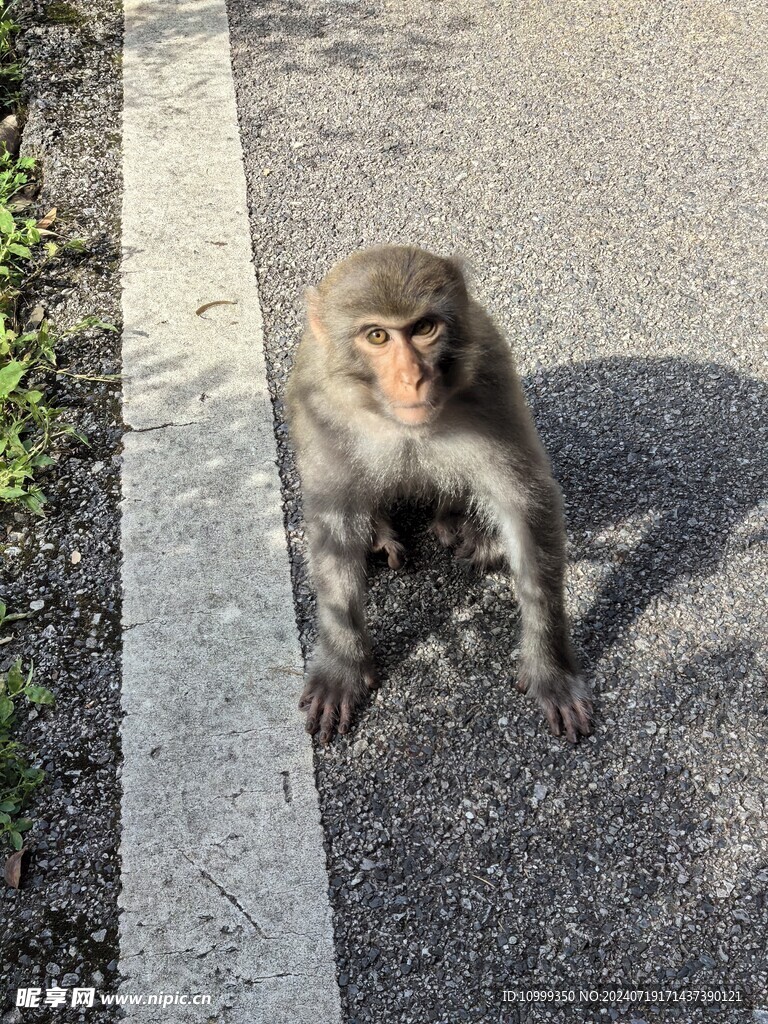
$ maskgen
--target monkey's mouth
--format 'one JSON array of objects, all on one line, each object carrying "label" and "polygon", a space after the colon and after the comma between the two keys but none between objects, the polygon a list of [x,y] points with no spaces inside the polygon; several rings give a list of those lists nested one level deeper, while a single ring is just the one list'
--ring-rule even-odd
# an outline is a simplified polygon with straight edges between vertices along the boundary
[{"label": "monkey's mouth", "polygon": [[429,421],[436,410],[433,403],[429,402],[420,402],[418,403],[396,403],[391,406],[393,414],[398,421],[408,425],[420,425]]}]

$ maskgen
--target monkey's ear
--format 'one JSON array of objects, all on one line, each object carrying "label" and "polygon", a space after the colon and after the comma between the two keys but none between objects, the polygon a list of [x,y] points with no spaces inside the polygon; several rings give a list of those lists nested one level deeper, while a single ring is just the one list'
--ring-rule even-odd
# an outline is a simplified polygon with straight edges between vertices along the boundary
[{"label": "monkey's ear", "polygon": [[305,294],[305,298],[307,313],[307,319],[310,331],[315,339],[325,347],[328,347],[328,338],[320,316],[321,306],[321,300],[319,292],[316,288],[308,288]]},{"label": "monkey's ear", "polygon": [[455,269],[462,280],[466,280],[466,278],[472,274],[472,269],[469,265],[467,260],[463,255],[455,254],[447,259],[447,262]]},{"label": "monkey's ear", "polygon": [[464,256],[456,254],[446,260],[455,273],[455,282],[457,287],[456,296],[456,300],[461,303],[465,303],[468,301],[469,291],[472,286],[473,278],[473,269]]}]

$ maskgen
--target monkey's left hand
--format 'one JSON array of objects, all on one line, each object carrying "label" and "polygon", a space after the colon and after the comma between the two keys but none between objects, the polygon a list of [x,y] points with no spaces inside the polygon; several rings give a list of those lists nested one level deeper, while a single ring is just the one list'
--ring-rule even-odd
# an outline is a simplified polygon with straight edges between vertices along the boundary
[{"label": "monkey's left hand", "polygon": [[531,675],[535,677],[535,673],[521,675],[516,686],[520,692],[527,693],[535,697],[546,718],[552,734],[559,737],[564,733],[567,740],[574,744],[583,736],[589,735],[592,731],[592,705],[581,676],[564,673],[562,678],[556,682],[551,679],[545,681],[537,679],[535,685],[530,685]]}]

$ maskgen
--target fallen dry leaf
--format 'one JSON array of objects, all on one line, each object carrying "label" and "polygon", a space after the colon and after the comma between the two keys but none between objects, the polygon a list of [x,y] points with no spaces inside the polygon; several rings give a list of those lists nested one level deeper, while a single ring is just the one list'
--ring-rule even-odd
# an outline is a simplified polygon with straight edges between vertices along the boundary
[{"label": "fallen dry leaf", "polygon": [[18,154],[20,136],[17,118],[13,115],[9,115],[0,122],[0,145],[4,145],[5,149],[9,154],[14,155]]},{"label": "fallen dry leaf", "polygon": [[8,857],[5,863],[4,872],[5,881],[11,888],[18,889],[20,883],[22,863],[22,859],[28,851],[29,847],[23,847],[20,850],[15,852]]},{"label": "fallen dry leaf", "polygon": [[71,553],[70,560],[72,564],[78,564],[81,560],[81,553],[76,550]]},{"label": "fallen dry leaf", "polygon": [[215,300],[201,305],[196,311],[196,315],[201,316],[204,312],[212,307],[220,305],[237,305],[237,300]]},{"label": "fallen dry leaf", "polygon": [[39,220],[36,225],[38,229],[50,229],[56,219],[57,213],[57,208],[53,206],[44,217]]},{"label": "fallen dry leaf", "polygon": [[8,202],[7,207],[13,212],[19,212],[30,207],[33,203],[32,199],[19,196],[18,198],[14,198]]},{"label": "fallen dry leaf", "polygon": [[40,305],[36,305],[31,312],[28,319],[28,324],[32,327],[38,327],[43,320],[45,315],[44,308]]}]

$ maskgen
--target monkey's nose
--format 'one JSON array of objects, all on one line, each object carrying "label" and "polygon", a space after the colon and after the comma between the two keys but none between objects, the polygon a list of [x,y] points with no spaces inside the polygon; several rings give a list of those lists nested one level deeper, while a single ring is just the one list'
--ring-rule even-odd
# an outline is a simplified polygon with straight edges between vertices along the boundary
[{"label": "monkey's nose", "polygon": [[405,387],[417,392],[426,384],[429,382],[429,374],[426,368],[422,365],[414,362],[401,370],[401,384]]},{"label": "monkey's nose", "polygon": [[420,388],[424,382],[424,378],[423,374],[416,375],[411,374],[401,376],[401,385],[404,390],[417,395]]}]

